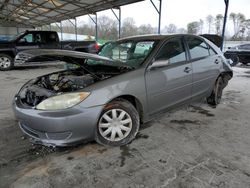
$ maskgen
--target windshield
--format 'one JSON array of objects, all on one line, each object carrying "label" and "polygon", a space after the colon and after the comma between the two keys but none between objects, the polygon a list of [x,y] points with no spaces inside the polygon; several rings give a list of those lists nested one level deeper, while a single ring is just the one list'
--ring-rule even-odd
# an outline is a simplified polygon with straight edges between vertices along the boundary
[{"label": "windshield", "polygon": [[14,35],[8,38],[8,41],[14,41],[22,35],[25,33],[23,32],[20,33],[15,35]]},{"label": "windshield", "polygon": [[[153,48],[155,41],[128,41],[124,42],[112,42],[106,43],[98,54],[98,55],[102,56],[107,57],[117,63],[118,66],[122,66],[122,65],[131,67],[135,68],[139,67],[142,62],[146,58]],[[88,61],[88,65],[89,64],[97,63],[98,62]]]}]

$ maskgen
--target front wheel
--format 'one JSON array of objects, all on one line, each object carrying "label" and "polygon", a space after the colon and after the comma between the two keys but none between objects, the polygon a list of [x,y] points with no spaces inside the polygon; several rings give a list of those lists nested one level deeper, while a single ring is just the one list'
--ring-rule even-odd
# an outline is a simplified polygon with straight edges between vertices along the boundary
[{"label": "front wheel", "polygon": [[131,142],[135,137],[139,129],[139,115],[137,111],[133,105],[129,102],[125,100],[121,99],[110,102],[110,103],[107,104],[100,116],[97,126],[96,133],[96,141],[101,144],[107,146],[120,146],[125,145]]},{"label": "front wheel", "polygon": [[0,54],[0,69],[1,71],[5,71],[10,70],[13,66],[13,58],[6,54]]},{"label": "front wheel", "polygon": [[218,78],[214,86],[214,88],[211,95],[207,98],[207,103],[213,106],[215,106],[219,104],[221,100],[223,91],[223,87],[224,83],[222,78],[221,76],[219,77]]}]

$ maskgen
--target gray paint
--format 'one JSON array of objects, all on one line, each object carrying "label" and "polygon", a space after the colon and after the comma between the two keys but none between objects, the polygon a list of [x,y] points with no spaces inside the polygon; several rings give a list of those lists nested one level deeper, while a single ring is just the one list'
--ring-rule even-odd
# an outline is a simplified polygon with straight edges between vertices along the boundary
[{"label": "gray paint", "polygon": [[[68,140],[54,141],[56,140],[41,140],[44,142],[59,145],[71,143],[71,141],[79,141],[85,139],[93,139],[97,121],[104,105],[116,98],[125,95],[129,95],[134,97],[139,101],[142,106],[143,114],[143,121],[145,122],[151,119],[154,115],[161,111],[187,103],[195,99],[208,97],[211,93],[217,77],[222,73],[227,72],[232,73],[230,66],[226,61],[219,49],[210,42],[204,39],[218,54],[192,62],[188,57],[187,62],[183,62],[174,66],[167,66],[159,68],[154,68],[151,65],[157,52],[165,41],[173,37],[181,37],[185,35],[175,35],[171,37],[167,36],[155,36],[160,42],[145,61],[141,67],[123,74],[98,82],[83,89],[83,91],[87,91],[92,93],[84,101],[70,109],[57,111],[41,111],[33,109],[25,109],[19,104],[18,96],[14,102],[14,111],[19,121],[25,123],[28,127],[45,132],[61,132],[68,131],[73,132],[72,137]],[[123,40],[133,40],[144,39],[142,37],[134,37]],[[66,54],[70,56],[76,56],[76,51]],[[89,58],[98,58],[98,55],[89,55]],[[144,38],[154,38],[154,36],[145,36]],[[183,71],[187,68],[191,70],[188,72]],[[218,65],[214,62],[218,58]]]}]

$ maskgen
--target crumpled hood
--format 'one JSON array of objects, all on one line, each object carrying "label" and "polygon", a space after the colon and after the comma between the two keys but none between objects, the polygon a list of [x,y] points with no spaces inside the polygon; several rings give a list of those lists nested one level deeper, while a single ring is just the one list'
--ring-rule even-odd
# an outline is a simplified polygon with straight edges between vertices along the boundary
[{"label": "crumpled hood", "polygon": [[126,66],[126,64],[119,62],[113,60],[106,57],[100,56],[96,54],[92,54],[88,53],[80,52],[65,50],[57,50],[39,49],[35,49],[33,50],[29,50],[23,51],[18,53],[15,59],[15,64],[29,64],[31,61],[33,65],[34,62],[39,62],[36,64],[43,64],[43,61],[47,61],[45,62],[48,63],[48,61],[55,61],[57,60],[66,62],[80,65],[84,65],[84,61],[85,59],[89,59],[98,61],[102,61],[102,65],[113,66]]}]

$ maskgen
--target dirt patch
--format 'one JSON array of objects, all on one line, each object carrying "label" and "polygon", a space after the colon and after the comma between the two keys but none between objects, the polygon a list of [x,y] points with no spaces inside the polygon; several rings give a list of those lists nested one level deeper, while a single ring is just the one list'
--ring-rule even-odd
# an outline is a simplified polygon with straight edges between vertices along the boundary
[{"label": "dirt patch", "polygon": [[125,164],[126,158],[133,158],[134,156],[132,152],[137,150],[133,148],[131,150],[129,146],[130,145],[124,145],[126,146],[121,146],[120,148],[121,152],[121,156],[119,157],[121,161],[120,162],[120,167],[123,167]]},{"label": "dirt patch", "polygon": [[208,110],[204,109],[201,107],[195,106],[191,106],[191,108],[192,108],[190,112],[195,112],[196,113],[197,112],[201,114],[206,115],[206,116],[211,117],[216,116],[213,114]]},{"label": "dirt patch", "polygon": [[174,123],[175,123],[183,125],[188,124],[194,124],[199,125],[200,123],[200,121],[196,120],[172,120],[169,122]]},{"label": "dirt patch", "polygon": [[149,136],[141,133],[139,131],[138,134],[137,134],[135,139],[148,139]]}]

